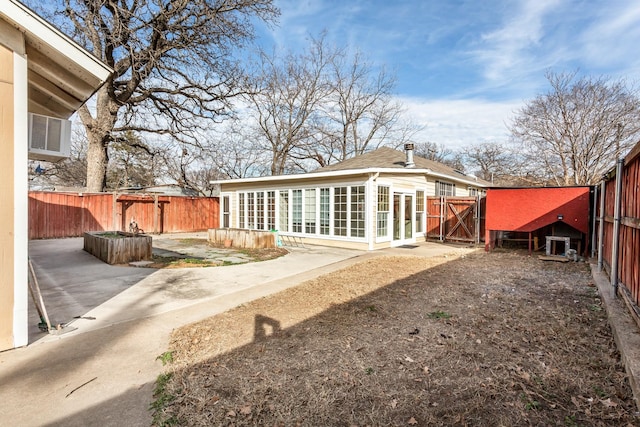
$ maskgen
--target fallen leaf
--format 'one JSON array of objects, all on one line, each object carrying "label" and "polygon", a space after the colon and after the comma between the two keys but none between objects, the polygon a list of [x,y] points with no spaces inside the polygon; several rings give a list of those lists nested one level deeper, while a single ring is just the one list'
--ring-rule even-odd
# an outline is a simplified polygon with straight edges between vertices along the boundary
[{"label": "fallen leaf", "polygon": [[240,413],[244,415],[250,415],[252,410],[252,409],[250,405],[246,405],[240,408]]},{"label": "fallen leaf", "polygon": [[610,400],[612,399],[609,398],[605,400],[601,400],[601,403],[607,407],[614,407],[618,406],[618,404]]},{"label": "fallen leaf", "polygon": [[413,425],[414,425],[418,424],[417,420],[413,417],[411,417],[408,422],[408,424]]},{"label": "fallen leaf", "polygon": [[429,374],[430,370],[429,367],[425,366],[423,369],[423,371],[425,374]]},{"label": "fallen leaf", "polygon": [[234,417],[236,416],[236,412],[232,410],[231,410],[225,415],[228,417]]},{"label": "fallen leaf", "polygon": [[393,399],[390,404],[390,405],[392,408],[396,408],[398,403],[396,399]]},{"label": "fallen leaf", "polygon": [[404,360],[408,362],[413,363],[414,361],[413,359],[408,356],[407,357],[406,355]]}]

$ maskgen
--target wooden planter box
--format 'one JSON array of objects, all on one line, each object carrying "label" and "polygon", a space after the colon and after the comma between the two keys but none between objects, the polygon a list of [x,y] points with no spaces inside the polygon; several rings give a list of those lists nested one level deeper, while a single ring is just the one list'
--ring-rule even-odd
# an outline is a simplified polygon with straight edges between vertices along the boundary
[{"label": "wooden planter box", "polygon": [[133,261],[150,260],[152,256],[152,237],[147,235],[130,233],[118,231],[103,231],[99,232],[84,232],[84,250],[110,265],[121,264],[126,264]]},{"label": "wooden planter box", "polygon": [[242,248],[273,248],[277,247],[277,233],[267,231],[227,228],[220,229],[208,229],[208,240],[215,244],[224,245],[225,247]]}]

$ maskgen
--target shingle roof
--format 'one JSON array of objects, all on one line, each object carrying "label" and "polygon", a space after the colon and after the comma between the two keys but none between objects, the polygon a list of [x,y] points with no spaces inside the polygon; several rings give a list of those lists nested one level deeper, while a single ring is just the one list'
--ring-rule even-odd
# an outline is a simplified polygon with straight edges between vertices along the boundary
[{"label": "shingle roof", "polygon": [[[342,171],[359,169],[376,168],[404,169],[406,164],[406,153],[389,147],[382,147],[378,149],[346,160],[344,161],[315,170],[314,172],[319,172]],[[416,156],[414,156],[415,169],[428,169],[437,173],[447,175],[454,179],[459,179],[476,180],[476,178],[465,174],[439,162]],[[490,183],[478,178],[477,181],[482,184],[489,185]]]}]

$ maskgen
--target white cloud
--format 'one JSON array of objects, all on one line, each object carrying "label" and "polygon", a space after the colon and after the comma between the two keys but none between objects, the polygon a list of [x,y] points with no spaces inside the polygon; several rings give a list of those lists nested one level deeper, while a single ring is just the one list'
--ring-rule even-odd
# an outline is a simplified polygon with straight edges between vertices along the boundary
[{"label": "white cloud", "polygon": [[453,100],[405,98],[400,100],[407,109],[407,113],[413,122],[426,128],[415,137],[416,142],[434,142],[454,149],[460,147],[483,142],[507,142],[509,135],[507,125],[513,116],[515,111],[523,105],[521,101],[495,102],[476,99]]},{"label": "white cloud", "polygon": [[473,52],[476,58],[485,68],[485,77],[490,80],[502,80],[507,75],[517,72],[521,73],[527,69],[532,62],[532,49],[538,46],[545,35],[544,18],[559,5],[559,0],[526,0],[514,14],[507,13],[502,27],[486,33],[481,36],[482,47]]}]

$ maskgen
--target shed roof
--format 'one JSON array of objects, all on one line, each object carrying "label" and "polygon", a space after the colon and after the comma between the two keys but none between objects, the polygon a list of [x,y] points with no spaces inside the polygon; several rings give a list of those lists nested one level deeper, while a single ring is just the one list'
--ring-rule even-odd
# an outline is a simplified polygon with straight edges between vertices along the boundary
[{"label": "shed roof", "polygon": [[469,185],[475,185],[482,188],[490,186],[489,182],[460,172],[441,163],[418,157],[414,157],[415,167],[406,167],[406,153],[387,147],[383,147],[376,150],[348,159],[336,164],[320,168],[308,173],[236,179],[211,181],[212,184],[264,182],[269,181],[307,180],[312,179],[373,174],[378,173],[401,174],[417,174],[428,175],[459,182]]},{"label": "shed roof", "polygon": [[[406,152],[397,150],[389,147],[382,147],[377,149],[343,161],[338,163],[317,169],[315,172],[322,172],[374,168],[397,169],[406,169]],[[417,156],[414,156],[413,160],[416,168],[425,169],[454,178],[476,181],[484,186],[491,185],[486,181],[466,174],[442,163]]]},{"label": "shed roof", "polygon": [[[113,70],[34,12],[16,0],[2,0],[0,4],[0,42],[7,45],[16,52],[22,55],[26,54],[28,58],[29,111],[64,118],[70,117],[107,79]],[[24,42],[14,39],[9,36],[2,37],[2,27],[8,25],[24,35]]]}]

